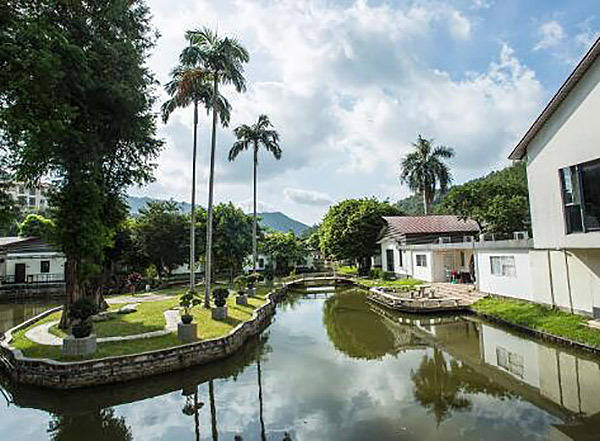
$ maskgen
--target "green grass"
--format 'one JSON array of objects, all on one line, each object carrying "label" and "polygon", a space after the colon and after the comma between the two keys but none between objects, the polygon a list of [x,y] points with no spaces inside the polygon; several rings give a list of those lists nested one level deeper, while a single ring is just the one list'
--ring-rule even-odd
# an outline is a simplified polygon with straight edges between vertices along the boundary
[{"label": "green grass", "polygon": [[[123,335],[129,335],[163,329],[165,325],[163,311],[178,305],[178,298],[170,299],[152,302],[140,303],[137,312],[124,315],[116,315],[109,321],[94,323],[94,332],[100,337]],[[256,297],[249,297],[249,306],[245,307],[235,304],[235,294],[230,295],[227,301],[228,311],[228,319],[224,321],[216,321],[212,319],[210,310],[199,307],[193,309],[192,314],[198,326],[197,339],[204,340],[221,337],[227,334],[235,327],[241,323],[250,319],[254,310],[266,303],[266,296],[271,289],[265,287],[258,287]],[[113,356],[132,354],[176,346],[180,344],[175,332],[165,336],[120,342],[99,343],[97,352],[88,358],[92,359]],[[61,356],[60,347],[40,345],[29,340],[25,335],[29,327],[15,333],[11,345],[16,348],[21,350],[25,356],[35,358],[46,358],[65,361],[72,360]],[[55,320],[59,320],[61,312],[57,312],[34,324],[34,326]],[[53,326],[51,332],[64,338],[64,332]],[[116,305],[110,309],[117,309],[124,305]]]},{"label": "green grass", "polygon": [[542,305],[520,301],[487,297],[477,302],[471,307],[474,311],[496,317],[506,321],[565,338],[588,345],[600,347],[600,330],[591,328],[585,325],[589,318],[546,307]]},{"label": "green grass", "polygon": [[351,275],[355,276],[358,274],[358,270],[356,266],[341,266],[337,268],[336,272],[342,274],[347,275]]}]

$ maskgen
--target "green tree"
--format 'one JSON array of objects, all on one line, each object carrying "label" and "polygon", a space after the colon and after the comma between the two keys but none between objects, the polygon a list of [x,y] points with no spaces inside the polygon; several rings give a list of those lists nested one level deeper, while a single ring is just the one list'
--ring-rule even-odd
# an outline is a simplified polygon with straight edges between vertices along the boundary
[{"label": "green tree", "polygon": [[423,210],[426,215],[430,213],[430,207],[435,195],[436,189],[439,183],[440,192],[444,193],[452,180],[451,174],[448,165],[442,160],[451,158],[455,155],[452,148],[441,146],[433,147],[433,140],[424,138],[418,134],[418,139],[413,145],[415,150],[404,157],[401,162],[401,180],[408,184],[409,188],[423,197]]},{"label": "green tree", "polygon": [[227,268],[230,281],[238,274],[242,271],[242,267],[245,259],[252,252],[252,241],[251,230],[252,218],[231,203],[215,205],[214,218],[214,244],[213,251],[216,267],[223,269]]},{"label": "green tree", "polygon": [[370,271],[371,258],[375,253],[378,246],[376,242],[381,230],[385,225],[382,216],[400,215],[401,213],[398,209],[387,202],[381,202],[374,198],[365,198],[361,199],[349,199],[332,206],[324,217],[320,230],[320,247],[325,256],[337,260],[351,259],[358,262],[359,275],[368,275]]},{"label": "green tree", "polygon": [[515,231],[520,231],[529,227],[530,221],[526,167],[525,163],[518,163],[499,171],[494,172],[482,178],[470,181],[464,184],[452,187],[442,199],[439,211],[443,213],[455,214],[464,219],[469,218],[476,221],[484,232],[510,234]]},{"label": "green tree", "polygon": [[205,270],[205,307],[210,307],[212,251],[214,166],[216,145],[217,113],[218,105],[216,100],[219,95],[219,84],[232,84],[238,92],[243,92],[246,88],[243,65],[249,61],[248,51],[235,39],[227,37],[221,37],[207,27],[201,30],[187,31],[186,38],[189,42],[189,46],[182,51],[179,62],[184,66],[197,66],[205,71],[212,82],[213,91],[212,95],[213,101],[211,105],[212,115],[212,126],[208,197]]},{"label": "green tree", "polygon": [[149,202],[147,208],[140,209],[140,216],[136,221],[133,234],[136,247],[146,262],[153,264],[157,269],[159,278],[169,276],[172,270],[183,264],[186,260],[189,243],[187,239],[188,231],[188,224],[186,216],[182,213],[177,203],[173,201],[159,201],[155,202]]},{"label": "green tree", "polygon": [[19,224],[19,236],[26,237],[37,237],[49,242],[55,241],[56,229],[54,221],[41,215],[33,213],[29,213],[25,218],[22,223]]},{"label": "green tree", "polygon": [[88,282],[103,259],[103,252],[111,242],[114,230],[124,217],[123,192],[133,184],[142,184],[152,179],[153,163],[163,143],[155,137],[154,95],[152,90],[156,82],[145,62],[157,36],[152,31],[149,11],[144,1],[114,0],[95,0],[76,2],[6,0],[11,11],[10,22],[0,33],[0,57],[3,75],[11,81],[0,81],[0,126],[1,140],[9,154],[17,178],[33,185],[46,175],[52,177],[55,191],[49,200],[56,211],[57,240],[66,255],[66,305],[61,326],[67,326],[68,306],[87,292]]},{"label": "green tree", "polygon": [[0,233],[7,233],[13,229],[13,227],[17,220],[19,215],[19,210],[13,199],[10,194],[6,192],[5,184],[0,184]]},{"label": "green tree", "polygon": [[282,152],[279,146],[279,135],[272,127],[272,125],[267,115],[259,115],[258,121],[252,125],[248,125],[244,124],[235,128],[234,133],[237,139],[230,150],[229,155],[229,161],[233,161],[243,150],[247,150],[251,146],[253,149],[253,215],[252,238],[253,270],[256,273],[257,263],[257,178],[258,155],[259,147],[261,146],[279,160]]},{"label": "green tree", "polygon": [[[202,105],[209,111],[214,101],[212,96],[213,92],[212,83],[205,68],[196,60],[197,64],[179,64],[171,73],[171,80],[166,84],[165,89],[171,98],[163,103],[161,108],[163,121],[167,122],[172,112],[179,108],[184,108],[192,104],[194,109],[193,136],[191,206],[190,253],[190,268],[194,268],[196,260],[195,244],[196,232],[195,234],[196,216],[195,202],[196,192],[196,171],[198,111],[198,104]],[[220,121],[223,126],[228,127],[231,107],[226,98],[219,94],[216,98],[216,106]],[[195,272],[190,270],[190,289],[195,290]]]},{"label": "green tree", "polygon": [[292,231],[286,233],[280,232],[270,232],[262,239],[261,250],[269,257],[271,262],[275,264],[275,274],[282,276],[288,275],[295,266],[304,262],[309,252],[308,248],[303,240],[297,237]]}]

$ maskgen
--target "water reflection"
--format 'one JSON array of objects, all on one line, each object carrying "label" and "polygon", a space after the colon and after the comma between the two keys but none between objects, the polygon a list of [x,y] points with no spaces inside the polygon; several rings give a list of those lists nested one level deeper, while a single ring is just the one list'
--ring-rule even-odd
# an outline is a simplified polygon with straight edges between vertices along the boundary
[{"label": "water reflection", "polygon": [[35,316],[52,307],[60,305],[60,301],[55,299],[42,299],[42,300],[22,302],[12,302],[0,303],[0,335],[15,326]]},{"label": "water reflection", "polygon": [[243,440],[247,441],[356,440],[503,440],[581,440],[600,439],[597,428],[600,421],[600,368],[596,359],[518,336],[468,317],[419,317],[396,314],[365,301],[364,293],[349,290],[332,293],[297,293],[282,307],[268,331],[226,361],[144,380],[81,391],[49,391],[4,383],[8,408],[0,407],[0,433],[9,440],[31,439],[80,440],[83,433],[86,440]]}]

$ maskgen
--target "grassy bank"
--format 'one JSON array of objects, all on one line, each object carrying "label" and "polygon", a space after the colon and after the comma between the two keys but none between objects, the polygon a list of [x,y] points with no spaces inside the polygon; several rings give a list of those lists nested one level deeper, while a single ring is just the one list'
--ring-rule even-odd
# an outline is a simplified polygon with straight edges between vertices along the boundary
[{"label": "grassy bank", "polygon": [[542,305],[513,300],[494,298],[489,297],[478,301],[471,306],[475,312],[482,313],[519,325],[565,338],[590,346],[600,347],[600,330],[585,326],[589,318],[546,307]]},{"label": "grassy bank", "polygon": [[[115,315],[108,321],[94,323],[94,331],[98,337],[123,336],[164,329],[165,323],[163,312],[178,305],[178,297],[170,299],[141,303],[137,312],[124,315]],[[265,304],[267,295],[270,289],[265,287],[260,287],[257,291],[257,295],[248,299],[249,303],[247,307],[235,304],[235,295],[231,294],[227,301],[229,319],[222,321],[212,320],[210,310],[199,307],[193,309],[194,320],[198,325],[197,339],[204,340],[221,337],[227,334],[234,328],[241,323],[250,319],[254,310]],[[176,333],[172,333],[164,336],[120,342],[99,343],[97,352],[90,359],[113,356],[133,354],[153,350],[163,349],[180,345]],[[25,356],[35,358],[47,358],[57,360],[70,360],[61,356],[60,347],[54,346],[41,345],[31,341],[24,334],[31,328],[27,328],[16,332],[13,336],[12,346],[22,351]],[[34,324],[34,326],[60,319],[61,312],[57,312]],[[64,332],[55,327],[51,327],[51,333],[64,337]],[[117,309],[124,305],[116,305],[110,309]]]},{"label": "grassy bank", "polygon": [[404,289],[409,290],[414,288],[416,286],[424,283],[420,280],[408,278],[410,279],[389,280],[360,278],[356,281],[369,287],[384,287],[389,288]]}]

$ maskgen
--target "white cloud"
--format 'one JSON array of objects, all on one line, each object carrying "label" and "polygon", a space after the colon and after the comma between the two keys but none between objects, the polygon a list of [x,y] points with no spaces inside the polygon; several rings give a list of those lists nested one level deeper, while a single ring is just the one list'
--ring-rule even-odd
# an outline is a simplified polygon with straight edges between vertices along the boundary
[{"label": "white cloud", "polygon": [[299,204],[306,205],[327,206],[331,204],[332,200],[330,196],[322,192],[306,190],[294,188],[285,188],[284,193],[285,197]]},{"label": "white cloud", "polygon": [[547,49],[556,46],[562,42],[566,35],[564,30],[560,23],[554,20],[543,23],[539,28],[537,32],[540,39],[535,45],[534,50]]},{"label": "white cloud", "polygon": [[493,7],[494,2],[493,0],[472,0],[472,3],[471,8],[474,9],[489,9],[492,5]]},{"label": "white cloud", "polygon": [[[531,120],[541,104],[544,92],[533,72],[522,63],[506,44],[502,49],[498,61],[492,62],[481,71],[454,77],[436,66],[438,54],[429,59],[422,49],[435,47],[441,37],[445,44],[465,45],[473,33],[470,17],[445,3],[433,1],[420,1],[408,6],[375,5],[359,0],[347,6],[317,0],[265,2],[181,0],[175,8],[171,2],[152,0],[150,4],[162,36],[151,64],[163,83],[184,44],[184,29],[206,25],[218,28],[220,33],[233,35],[241,39],[251,53],[247,74],[250,86],[244,95],[224,89],[233,106],[231,127],[255,120],[259,113],[267,113],[281,136],[282,158],[278,162],[262,151],[259,163],[259,197],[263,203],[309,223],[317,222],[327,204],[305,204],[309,197],[288,192],[287,198],[274,189],[318,189],[329,200],[366,196],[396,197],[405,193],[398,183],[398,162],[419,133],[456,148],[457,156],[452,165],[459,179],[485,168],[503,163],[507,152]],[[172,121],[161,131],[167,138],[166,149],[161,157],[157,182],[143,192],[187,200],[191,167],[191,110],[185,109],[174,114]],[[218,135],[215,194],[216,200],[244,201],[251,197],[251,157],[242,155],[233,163],[227,162],[227,152],[233,140],[230,129],[220,129]],[[208,167],[209,121],[203,115],[200,122],[198,197],[205,204]]]}]

